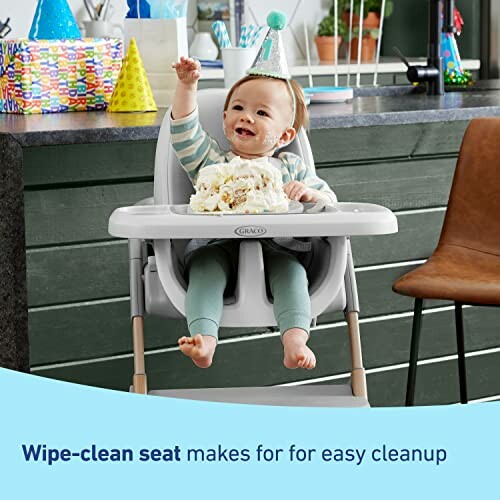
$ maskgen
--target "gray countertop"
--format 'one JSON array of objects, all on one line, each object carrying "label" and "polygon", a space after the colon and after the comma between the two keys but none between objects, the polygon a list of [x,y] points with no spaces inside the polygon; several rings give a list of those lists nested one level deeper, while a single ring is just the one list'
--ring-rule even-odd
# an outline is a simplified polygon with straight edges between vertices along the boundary
[{"label": "gray countertop", "polygon": [[358,97],[347,103],[311,106],[310,113],[311,129],[357,127],[383,125],[393,125],[463,120],[469,120],[475,117],[494,116],[500,116],[500,90],[483,90],[481,91],[469,91],[449,92],[442,96],[428,96],[424,93],[403,95]]},{"label": "gray countertop", "polygon": [[[328,104],[315,104],[310,106],[310,129],[362,127],[381,125],[392,125],[461,120],[469,120],[475,117],[500,116],[500,85],[489,85],[482,89],[463,91],[449,92],[442,96],[428,96],[424,93],[415,93],[410,86],[402,86],[392,91],[388,88],[380,87],[378,93],[391,93],[394,95],[360,96],[346,103]],[[79,112],[28,116],[0,114],[0,134],[10,135],[22,146],[27,146],[141,140],[157,139],[160,124],[165,114],[165,109],[152,113],[133,113]],[[365,93],[370,93],[368,88]]]}]

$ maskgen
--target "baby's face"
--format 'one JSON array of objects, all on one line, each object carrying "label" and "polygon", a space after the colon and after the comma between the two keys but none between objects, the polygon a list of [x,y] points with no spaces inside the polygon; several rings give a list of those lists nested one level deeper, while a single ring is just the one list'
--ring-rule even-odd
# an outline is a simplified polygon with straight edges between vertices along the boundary
[{"label": "baby's face", "polygon": [[232,152],[244,158],[252,158],[262,156],[271,156],[277,148],[283,146],[292,140],[296,132],[291,128],[292,114],[292,99],[285,82],[279,80],[261,79],[255,79],[244,83],[234,90],[227,109],[224,113],[224,128],[225,134],[231,145]]}]

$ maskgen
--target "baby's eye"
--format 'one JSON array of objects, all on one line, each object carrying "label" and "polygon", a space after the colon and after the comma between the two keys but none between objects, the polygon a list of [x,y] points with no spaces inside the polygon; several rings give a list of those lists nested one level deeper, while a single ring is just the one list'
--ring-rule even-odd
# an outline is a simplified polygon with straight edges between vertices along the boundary
[{"label": "baby's eye", "polygon": [[263,110],[258,110],[257,113],[258,115],[263,116],[269,116],[267,112]]},{"label": "baby's eye", "polygon": [[244,108],[240,105],[235,105],[231,108],[234,110],[236,110],[240,111]]}]

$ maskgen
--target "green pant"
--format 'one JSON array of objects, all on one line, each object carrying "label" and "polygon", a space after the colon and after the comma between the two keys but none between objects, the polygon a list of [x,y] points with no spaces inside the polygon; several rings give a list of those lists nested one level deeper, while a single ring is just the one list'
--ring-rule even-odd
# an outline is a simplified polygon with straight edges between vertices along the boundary
[{"label": "green pant", "polygon": [[[224,292],[229,281],[234,278],[237,267],[239,240],[225,240],[195,250],[189,261],[188,274],[189,278],[186,300],[186,317],[191,335],[200,334],[218,337],[219,324],[222,314]],[[311,321],[311,308],[306,270],[293,254],[263,245],[264,263],[267,280],[274,302],[274,314],[282,334],[292,327],[300,328],[309,333]]]}]

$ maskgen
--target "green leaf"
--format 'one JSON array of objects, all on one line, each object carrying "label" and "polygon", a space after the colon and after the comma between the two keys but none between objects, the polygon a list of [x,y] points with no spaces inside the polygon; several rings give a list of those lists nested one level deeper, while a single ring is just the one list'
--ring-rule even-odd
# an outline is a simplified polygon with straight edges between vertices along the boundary
[{"label": "green leaf", "polygon": [[[335,36],[335,21],[334,16],[329,15],[324,17],[318,26],[318,30],[317,32],[318,36]],[[346,37],[348,32],[348,28],[339,16],[337,27],[338,36],[342,37]]]},{"label": "green leaf", "polygon": [[[364,13],[372,12],[381,13],[382,4],[382,0],[365,0],[364,5]],[[350,10],[351,0],[339,0],[339,11],[341,12]],[[387,0],[385,8],[385,17],[388,17],[392,14],[394,6],[392,0]],[[354,0],[354,11],[359,14],[360,8],[361,0]],[[333,11],[333,5],[330,10],[331,15]]]}]

